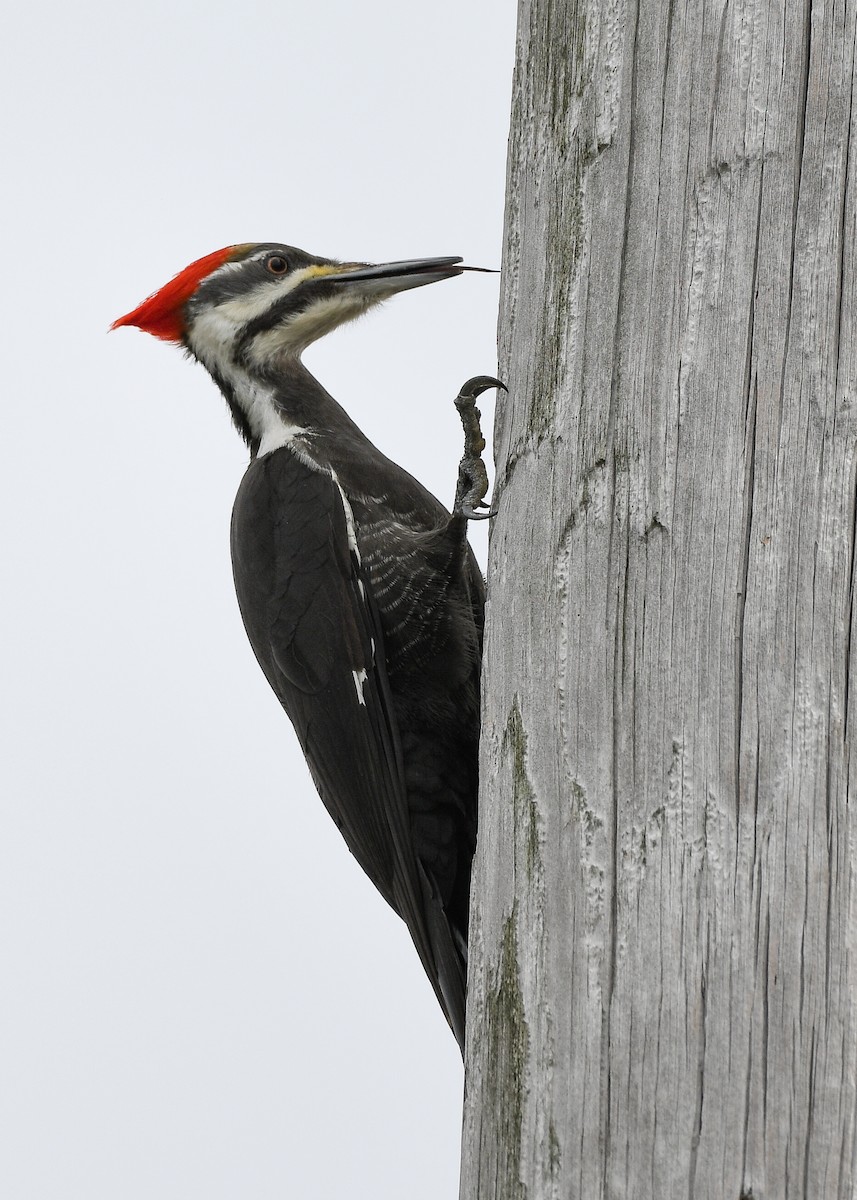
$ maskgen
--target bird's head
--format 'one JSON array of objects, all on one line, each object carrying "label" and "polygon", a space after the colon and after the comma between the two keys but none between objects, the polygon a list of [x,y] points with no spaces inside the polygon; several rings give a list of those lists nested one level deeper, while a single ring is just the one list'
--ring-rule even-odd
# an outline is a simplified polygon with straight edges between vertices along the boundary
[{"label": "bird's head", "polygon": [[277,368],[285,359],[298,357],[307,346],[341,324],[356,317],[398,292],[455,276],[468,269],[457,256],[380,264],[346,263],[315,257],[294,247],[273,243],[233,245],[195,261],[131,312],[117,319],[110,328],[133,325],[159,338],[183,345],[212,372],[222,375],[235,367],[254,373]]}]

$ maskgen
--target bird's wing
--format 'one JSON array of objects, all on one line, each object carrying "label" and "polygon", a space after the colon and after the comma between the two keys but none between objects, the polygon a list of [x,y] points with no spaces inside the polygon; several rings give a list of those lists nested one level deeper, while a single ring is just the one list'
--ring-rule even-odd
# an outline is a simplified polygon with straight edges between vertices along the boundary
[{"label": "bird's wing", "polygon": [[440,903],[435,904],[412,848],[398,731],[384,668],[383,640],[379,620],[361,564],[346,499],[336,480],[284,447],[252,462],[236,496],[232,526],[232,555],[238,601],[251,644],[271,685],[293,723],[320,796],[358,862],[382,894],[405,921],[440,1002],[458,1037],[463,1023],[463,988],[449,982],[454,954]]}]

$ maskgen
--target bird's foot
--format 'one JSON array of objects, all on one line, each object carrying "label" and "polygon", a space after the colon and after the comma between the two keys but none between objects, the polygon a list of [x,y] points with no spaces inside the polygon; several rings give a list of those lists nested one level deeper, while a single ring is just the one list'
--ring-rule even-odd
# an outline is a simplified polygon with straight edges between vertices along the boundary
[{"label": "bird's foot", "polygon": [[[486,467],[481,456],[486,444],[481,430],[480,421],[481,414],[475,403],[481,393],[491,388],[507,389],[500,380],[486,376],[478,376],[470,379],[464,384],[454,402],[460,415],[465,436],[464,455],[460,462],[453,514],[469,520],[480,520],[490,518],[497,513],[483,502],[489,487]],[[475,511],[482,508],[488,511]]]}]

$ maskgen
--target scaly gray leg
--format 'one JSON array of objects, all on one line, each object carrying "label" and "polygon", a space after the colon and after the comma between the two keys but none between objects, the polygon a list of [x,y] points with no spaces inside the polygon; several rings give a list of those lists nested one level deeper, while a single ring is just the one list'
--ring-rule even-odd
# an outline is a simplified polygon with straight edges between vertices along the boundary
[{"label": "scaly gray leg", "polygon": [[[488,488],[488,478],[486,468],[481,456],[486,444],[481,431],[480,420],[481,414],[475,402],[481,393],[491,388],[500,388],[507,390],[502,382],[492,377],[478,376],[470,379],[463,385],[454,402],[461,418],[465,436],[465,453],[460,462],[453,514],[462,516],[467,520],[479,520],[489,518],[497,514],[484,501]],[[478,513],[476,509],[489,509]]]}]

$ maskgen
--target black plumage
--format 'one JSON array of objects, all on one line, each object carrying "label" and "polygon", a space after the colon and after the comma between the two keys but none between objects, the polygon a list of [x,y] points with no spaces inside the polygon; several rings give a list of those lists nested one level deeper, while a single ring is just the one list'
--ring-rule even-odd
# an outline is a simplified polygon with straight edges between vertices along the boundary
[{"label": "black plumage", "polygon": [[232,548],[236,589],[246,630],[262,669],[294,725],[320,795],[355,857],[383,896],[404,919],[456,1037],[463,1045],[469,881],[476,836],[479,670],[484,592],[481,575],[466,541],[466,520],[449,514],[415,479],[382,455],[349,421],[309,373],[299,368],[304,399],[311,400],[316,425],[334,431],[280,448],[251,462],[239,489],[233,513]]},{"label": "black plumage", "polygon": [[[117,324],[134,324],[168,340],[178,340],[207,367],[223,392],[252,454],[233,509],[231,540],[235,584],[242,616],[255,655],[296,731],[319,794],[361,867],[406,924],[459,1045],[464,1045],[468,913],[471,864],[476,842],[480,671],[484,585],[465,533],[473,505],[458,502],[469,477],[465,458],[453,515],[405,470],[381,454],[299,360],[307,342],[394,292],[461,273],[457,258],[347,267],[280,245],[233,247],[200,261]],[[480,378],[474,394],[497,381]]]}]

